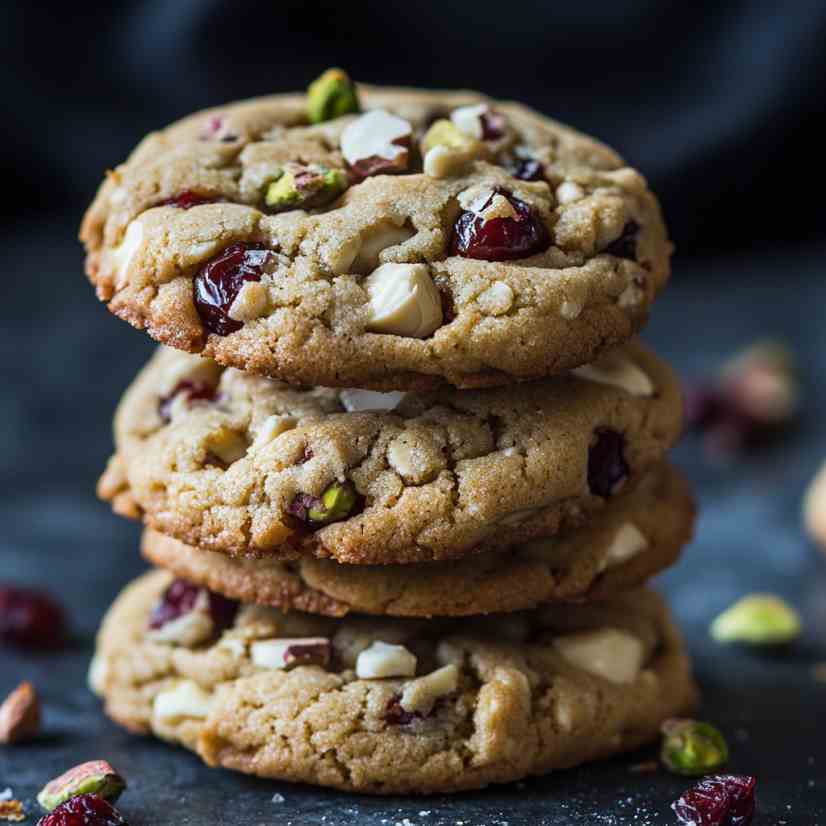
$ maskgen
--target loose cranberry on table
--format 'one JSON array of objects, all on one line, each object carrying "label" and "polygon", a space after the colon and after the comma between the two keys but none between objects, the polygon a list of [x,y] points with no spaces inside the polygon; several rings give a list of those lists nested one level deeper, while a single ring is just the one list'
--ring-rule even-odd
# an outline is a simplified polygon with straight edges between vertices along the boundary
[{"label": "loose cranberry on table", "polygon": [[[550,233],[544,223],[528,204],[505,190],[498,189],[491,192],[489,198],[474,211],[470,210],[464,211],[456,221],[450,246],[450,254],[475,259],[497,261],[526,258],[547,250],[551,243]],[[497,217],[486,220],[482,214],[491,204],[496,195],[504,195],[518,217]]]},{"label": "loose cranberry on table", "polygon": [[595,439],[589,450],[588,469],[587,473],[589,488],[594,495],[607,498],[615,493],[629,474],[629,468],[624,455],[625,440],[622,434],[609,428],[600,428],[595,431]]},{"label": "loose cranberry on table", "polygon": [[755,798],[756,778],[752,776],[730,775],[713,775],[706,778],[684,792],[680,798],[671,805],[679,823],[688,826],[746,826],[751,823],[755,810],[756,802]]},{"label": "loose cranberry on table", "polygon": [[39,648],[53,648],[59,646],[65,639],[67,627],[67,620],[65,612],[61,605],[45,592],[8,585],[0,585],[0,641],[24,647]]},{"label": "loose cranberry on table", "polygon": [[200,401],[209,402],[215,400],[217,393],[217,388],[203,381],[181,380],[170,393],[160,398],[159,403],[159,414],[164,422],[169,422],[171,418],[171,410],[174,400],[180,395],[184,395],[187,402]]},{"label": "loose cranberry on table", "polygon": [[197,311],[202,322],[209,332],[222,336],[235,332],[243,326],[242,322],[232,319],[228,314],[244,283],[260,281],[271,251],[258,244],[238,243],[230,246],[203,266],[196,275],[194,283],[194,297]]},{"label": "loose cranberry on table", "polygon": [[70,799],[39,820],[37,826],[128,826],[122,815],[113,806],[100,796],[93,794],[84,794]]},{"label": "loose cranberry on table", "polygon": [[171,583],[158,602],[150,615],[149,624],[150,629],[157,630],[169,623],[193,611],[202,593],[207,595],[209,612],[216,635],[232,625],[238,609],[238,603],[180,578]]}]

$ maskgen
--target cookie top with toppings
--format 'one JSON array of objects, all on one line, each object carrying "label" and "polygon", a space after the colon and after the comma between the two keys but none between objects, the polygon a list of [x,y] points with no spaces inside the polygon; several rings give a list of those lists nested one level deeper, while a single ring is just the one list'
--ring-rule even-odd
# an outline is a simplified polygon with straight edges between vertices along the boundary
[{"label": "cookie top with toppings", "polygon": [[647,579],[672,564],[691,535],[695,508],[686,481],[672,468],[665,464],[650,471],[634,490],[611,501],[588,525],[555,537],[535,540],[506,550],[495,550],[460,561],[411,565],[354,566],[323,559],[308,558],[292,561],[236,559],[192,547],[147,528],[141,549],[148,560],[182,578],[236,600],[332,616],[342,616],[353,612],[397,616],[463,616],[529,609],[548,602],[569,602],[603,599],[643,584]]},{"label": "cookie top with toppings", "polygon": [[87,248],[87,271],[100,296],[115,313],[167,345],[212,357],[221,364],[302,384],[427,390],[446,382],[462,387],[496,385],[558,373],[591,360],[605,348],[628,339],[642,326],[650,306],[668,276],[670,249],[657,203],[642,177],[605,146],[518,104],[492,101],[476,93],[352,87],[336,73],[324,76],[307,95],[281,95],[239,103],[200,113],[145,138],[126,162],[109,174],[83,222],[81,237]]},{"label": "cookie top with toppings", "polygon": [[101,629],[90,681],[110,716],[133,731],[153,734],[196,751],[207,763],[265,777],[293,780],[370,793],[416,793],[454,791],[514,780],[634,748],[657,737],[663,719],[689,712],[697,696],[688,659],[662,601],[650,591],[631,592],[616,600],[587,606],[567,605],[530,612],[457,620],[422,620],[355,617],[337,620],[255,606],[241,606],[233,620],[195,644],[178,642],[152,622],[173,583],[169,574],[155,571],[134,583],[116,600]]},{"label": "cookie top with toppings", "polygon": [[151,528],[207,550],[283,558],[312,555],[361,564],[408,563],[455,558],[554,533],[580,521],[622,490],[630,490],[648,468],[661,460],[680,434],[682,409],[678,383],[668,368],[638,343],[630,343],[571,374],[509,387],[462,391],[447,389],[424,394],[294,387],[171,349],[160,349],[126,393],[115,418],[116,453],[98,488],[120,513],[143,517]]}]

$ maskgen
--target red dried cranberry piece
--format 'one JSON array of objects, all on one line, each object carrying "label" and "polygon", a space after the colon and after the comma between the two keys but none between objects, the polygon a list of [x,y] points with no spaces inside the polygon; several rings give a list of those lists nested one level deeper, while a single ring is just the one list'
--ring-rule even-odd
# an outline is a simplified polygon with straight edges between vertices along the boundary
[{"label": "red dried cranberry piece", "polygon": [[103,798],[94,794],[83,794],[70,799],[39,820],[37,826],[127,826],[127,823],[119,812]]},{"label": "red dried cranberry piece", "polygon": [[260,281],[265,264],[271,252],[259,244],[238,243],[228,247],[216,257],[205,264],[196,275],[194,282],[194,299],[199,316],[206,329],[210,332],[222,336],[226,336],[242,328],[242,323],[229,317],[228,312],[244,283],[252,281]]},{"label": "red dried cranberry piece", "polygon": [[545,180],[544,167],[540,161],[533,159],[516,159],[507,165],[507,169],[512,176],[520,180],[527,181],[541,181]]},{"label": "red dried cranberry piece", "polygon": [[486,222],[478,212],[464,211],[456,221],[450,247],[451,254],[476,259],[495,261],[521,259],[543,252],[551,245],[550,235],[545,225],[528,204],[504,190],[496,189],[480,208],[480,212],[489,206],[495,194],[504,195],[519,216],[516,218],[494,218]]},{"label": "red dried cranberry piece", "polygon": [[65,640],[67,621],[65,612],[61,605],[45,592],[11,586],[0,586],[0,641],[24,647],[39,648],[53,648],[58,646]]},{"label": "red dried cranberry piece", "polygon": [[706,778],[684,792],[682,796],[672,804],[672,808],[681,824],[688,826],[747,826],[752,820],[755,810],[755,800],[756,778],[751,776],[723,775],[714,775]]},{"label": "red dried cranberry piece", "polygon": [[620,236],[608,245],[603,252],[617,257],[632,260],[636,260],[637,254],[637,236],[641,227],[633,220],[625,224]]},{"label": "red dried cranberry piece", "polygon": [[171,411],[172,403],[178,395],[185,394],[187,402],[198,401],[214,401],[217,394],[217,389],[205,382],[201,381],[181,380],[169,394],[160,398],[159,403],[159,414],[164,422],[169,422],[171,418]]},{"label": "red dried cranberry piece", "polygon": [[206,204],[216,203],[220,199],[200,195],[192,190],[185,190],[174,196],[159,202],[156,206],[169,206],[185,210],[187,210],[195,206]]},{"label": "red dried cranberry piece", "polygon": [[595,432],[596,440],[589,449],[588,469],[587,473],[589,488],[594,495],[607,498],[614,494],[622,482],[629,476],[629,468],[624,456],[625,439],[622,434],[609,428],[598,428]]},{"label": "red dried cranberry piece", "polygon": [[221,595],[200,587],[183,579],[177,579],[172,582],[154,608],[149,618],[149,629],[156,630],[194,610],[201,592],[207,593],[209,613],[216,635],[232,625],[238,610],[238,603]]}]

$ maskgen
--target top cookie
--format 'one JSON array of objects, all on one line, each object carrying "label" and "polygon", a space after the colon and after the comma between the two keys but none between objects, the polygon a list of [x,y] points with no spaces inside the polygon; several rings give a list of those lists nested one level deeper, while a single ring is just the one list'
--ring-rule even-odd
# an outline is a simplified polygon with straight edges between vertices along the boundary
[{"label": "top cookie", "polygon": [[[650,305],[668,277],[670,250],[658,205],[642,177],[606,146],[515,103],[496,102],[472,92],[438,92],[358,87],[361,114],[349,113],[311,125],[306,95],[276,95],[195,114],[144,139],[127,161],[109,174],[81,225],[89,276],[113,312],[167,345],[210,356],[222,364],[298,383],[423,391],[447,382],[460,387],[494,385],[555,374],[590,361],[605,348],[630,338],[644,323]],[[335,96],[337,78],[328,75],[310,98],[315,119],[353,109],[353,98]]]}]

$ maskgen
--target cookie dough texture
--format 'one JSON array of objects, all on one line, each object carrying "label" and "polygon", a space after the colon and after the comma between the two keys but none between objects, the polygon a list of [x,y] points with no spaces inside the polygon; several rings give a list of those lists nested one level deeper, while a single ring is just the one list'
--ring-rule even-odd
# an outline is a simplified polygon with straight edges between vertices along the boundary
[{"label": "cookie dough texture", "polygon": [[[267,214],[265,190],[284,164],[296,160],[344,170],[339,138],[355,114],[317,125],[307,125],[304,95],[281,95],[243,102],[196,114],[144,139],[125,163],[109,173],[82,224],[81,237],[87,249],[87,273],[110,310],[164,344],[209,356],[224,365],[305,384],[427,390],[445,382],[468,388],[552,375],[591,360],[606,347],[628,340],[643,324],[653,300],[668,278],[670,249],[658,204],[641,176],[606,146],[517,104],[489,101],[507,120],[507,131],[487,155],[448,179],[422,175],[416,150],[407,174],[379,175],[351,185],[339,199],[319,209]],[[450,238],[463,192],[503,187],[530,205],[550,229],[552,245],[546,252],[513,263],[472,260],[448,255]],[[261,244],[278,252],[278,264],[256,290],[255,313],[243,315],[244,327],[224,338],[205,331],[193,300],[193,280],[199,268],[229,245],[240,242]],[[443,300],[444,322],[433,334],[421,339],[368,331],[369,298],[363,282],[370,271],[385,263],[426,264]],[[366,109],[383,108],[410,121],[416,143],[433,117],[487,99],[470,92],[434,92],[360,87]],[[544,164],[547,183],[516,180],[501,163],[525,152]],[[217,201],[182,209],[162,203],[190,192]],[[611,247],[637,226],[633,255]]]},{"label": "cookie dough texture", "polygon": [[[568,606],[500,617],[431,621],[355,618],[333,620],[254,607],[242,609],[234,626],[212,645],[192,650],[152,642],[144,635],[148,614],[172,576],[156,570],[129,586],[112,607],[99,634],[92,680],[111,717],[134,732],[149,733],[197,752],[206,763],[258,776],[311,783],[360,792],[419,794],[471,789],[567,767],[634,748],[656,737],[663,719],[690,711],[696,696],[688,659],[661,600],[651,592],[632,592],[615,601],[589,606]],[[452,663],[454,683],[446,695],[431,696],[428,712],[399,724],[388,712],[413,678],[358,679],[354,669],[358,654],[377,640],[401,644],[417,655],[416,679]],[[255,640],[313,636],[329,638],[335,653],[331,666],[301,665],[289,671],[255,666],[249,653]],[[630,647],[638,661],[616,682],[583,666],[582,657],[557,642],[585,629],[600,630]]]},{"label": "cookie dough texture", "polygon": [[413,565],[349,566],[329,560],[305,558],[290,563],[273,560],[241,560],[201,550],[147,528],[142,541],[143,554],[150,562],[190,581],[236,600],[332,616],[344,616],[351,612],[408,617],[461,616],[530,609],[546,602],[564,602],[602,599],[641,586],[648,578],[674,563],[691,536],[695,508],[686,482],[674,468],[664,465],[649,472],[635,490],[614,500],[588,525],[560,536],[536,540],[504,551],[495,549],[462,561]]},{"label": "cookie dough texture", "polygon": [[[622,490],[630,490],[648,469],[660,461],[680,434],[682,409],[678,383],[668,368],[640,344],[631,342],[616,353],[651,385],[646,394],[574,375],[501,388],[392,396],[393,409],[351,410],[352,394],[331,389],[291,387],[169,349],[160,349],[126,393],[115,418],[116,452],[98,487],[119,513],[141,518],[155,530],[206,550],[285,559],[309,554],[355,564],[411,563],[455,558],[548,535],[581,522],[607,500],[590,493],[588,479],[589,447],[602,427],[624,435],[624,459],[630,471]],[[350,483],[359,495],[351,517],[313,530],[289,512],[298,495],[320,496],[333,483]],[[214,400],[188,399],[187,392],[173,393],[187,383],[214,387]]]}]

